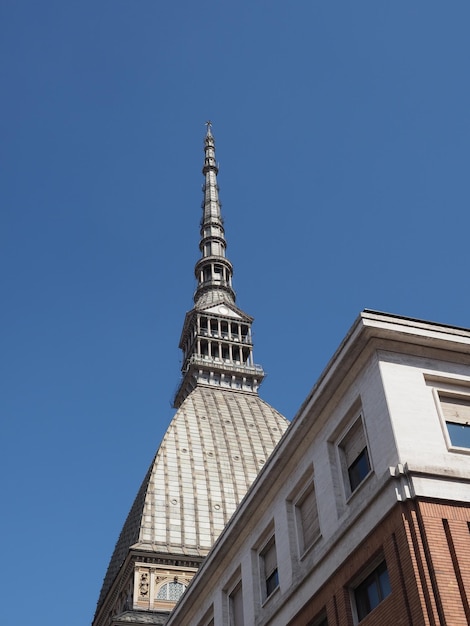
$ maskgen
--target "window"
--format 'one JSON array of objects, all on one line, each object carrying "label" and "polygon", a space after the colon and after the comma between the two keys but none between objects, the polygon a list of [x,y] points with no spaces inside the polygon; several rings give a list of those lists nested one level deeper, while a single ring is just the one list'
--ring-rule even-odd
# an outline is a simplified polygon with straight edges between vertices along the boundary
[{"label": "window", "polygon": [[442,411],[444,417],[451,445],[457,447],[470,448],[470,396],[439,393],[439,397]]},{"label": "window", "polygon": [[229,595],[229,622],[230,626],[244,626],[243,599],[243,593],[242,583],[240,582]]},{"label": "window", "polygon": [[370,470],[370,466],[368,454],[367,447],[364,447],[361,451],[357,457],[351,464],[348,468],[348,473],[351,490],[352,493],[367,475]]},{"label": "window", "polygon": [[186,587],[184,584],[177,582],[169,582],[162,585],[158,591],[157,595],[157,599],[164,600],[172,601],[176,601],[180,598],[184,591]]},{"label": "window", "polygon": [[313,483],[310,484],[295,503],[295,511],[300,553],[303,554],[315,541],[320,535],[320,531],[316,498]]},{"label": "window", "polygon": [[354,589],[354,597],[357,615],[359,621],[366,617],[377,605],[391,593],[390,583],[385,560],[383,561]]},{"label": "window", "polygon": [[353,493],[371,471],[371,467],[362,418],[360,416],[341,442],[340,446],[345,477],[349,488],[349,495]]},{"label": "window", "polygon": [[260,565],[263,590],[263,599],[267,598],[278,588],[279,584],[277,561],[276,546],[274,536],[263,549],[260,554]]},{"label": "window", "polygon": [[217,280],[221,280],[223,277],[223,268],[221,265],[215,264],[214,267],[214,279]]},{"label": "window", "polygon": [[325,612],[323,611],[318,617],[313,620],[313,621],[309,622],[307,626],[328,626],[328,622],[327,617]]},{"label": "window", "polygon": [[199,622],[197,626],[214,626],[213,608],[212,605],[208,612],[204,615],[203,619]]}]

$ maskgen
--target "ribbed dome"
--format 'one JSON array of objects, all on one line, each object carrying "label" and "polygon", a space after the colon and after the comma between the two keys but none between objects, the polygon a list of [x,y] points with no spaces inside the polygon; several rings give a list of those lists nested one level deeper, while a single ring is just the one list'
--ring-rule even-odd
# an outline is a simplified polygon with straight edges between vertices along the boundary
[{"label": "ribbed dome", "polygon": [[199,295],[195,304],[195,309],[203,309],[209,306],[226,303],[234,304],[234,300],[233,296],[225,291],[216,289],[211,289]]},{"label": "ribbed dome", "polygon": [[117,543],[102,587],[98,607],[102,603],[130,548],[182,556],[202,556],[206,555],[288,426],[288,421],[279,413],[255,394],[244,393],[224,389],[199,386],[192,391],[179,408],[168,428],[161,444],[140,488]]}]

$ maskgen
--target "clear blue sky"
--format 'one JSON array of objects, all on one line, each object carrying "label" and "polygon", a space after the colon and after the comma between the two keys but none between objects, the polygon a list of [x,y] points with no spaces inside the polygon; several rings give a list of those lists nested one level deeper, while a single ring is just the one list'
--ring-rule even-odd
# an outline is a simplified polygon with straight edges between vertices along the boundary
[{"label": "clear blue sky", "polygon": [[117,536],[142,478],[174,411],[169,404],[179,378],[178,340],[185,312],[191,308],[199,237],[204,121],[211,118],[221,167],[219,181],[238,304],[255,318],[255,360],[269,372],[260,395],[291,419],[361,309],[370,308],[462,326],[470,326],[469,288],[470,4],[468,0],[391,2],[379,0],[338,1],[114,0],[3,0],[0,7],[1,141],[1,358],[2,516],[2,622],[9,623],[85,626],[91,621],[102,580]]}]

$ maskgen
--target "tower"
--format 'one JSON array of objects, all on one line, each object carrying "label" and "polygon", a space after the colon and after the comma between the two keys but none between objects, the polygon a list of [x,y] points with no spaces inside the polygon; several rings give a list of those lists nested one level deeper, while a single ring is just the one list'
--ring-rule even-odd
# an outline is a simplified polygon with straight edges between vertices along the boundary
[{"label": "tower", "polygon": [[218,167],[215,157],[215,142],[211,130],[211,123],[207,121],[207,132],[204,143],[205,158],[202,172],[204,176],[200,245],[201,257],[194,268],[197,286],[194,296],[194,307],[186,316],[179,346],[183,352],[182,381],[176,394],[174,404],[177,409],[195,386],[199,385],[239,390],[256,394],[264,375],[262,367],[253,363],[251,331],[252,318],[235,306],[235,293],[232,286],[233,267],[226,255],[226,241],[217,184]]},{"label": "tower", "polygon": [[258,396],[258,388],[264,376],[262,367],[254,363],[251,327],[253,319],[235,305],[236,297],[232,285],[233,268],[226,256],[226,242],[217,181],[218,167],[215,156],[215,141],[208,121],[204,144],[204,178],[200,244],[201,256],[194,267],[197,282],[193,309],[186,314],[180,341],[183,353],[182,378],[174,400],[176,411],[137,494],[117,542],[105,576],[92,626],[116,626],[130,622],[134,624],[164,624],[170,612],[287,428],[287,420]]}]

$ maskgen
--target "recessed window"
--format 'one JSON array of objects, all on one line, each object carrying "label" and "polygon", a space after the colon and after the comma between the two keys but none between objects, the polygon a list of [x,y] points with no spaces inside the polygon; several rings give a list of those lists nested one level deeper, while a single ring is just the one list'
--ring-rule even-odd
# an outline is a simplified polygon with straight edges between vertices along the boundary
[{"label": "recessed window", "polygon": [[358,620],[362,620],[381,602],[391,593],[391,589],[388,572],[385,561],[382,561],[354,590],[354,597]]},{"label": "recessed window", "polygon": [[242,584],[240,581],[238,584],[230,594],[229,597],[229,622],[230,626],[244,626],[243,598],[243,591]]},{"label": "recessed window", "polygon": [[214,626],[213,608],[211,606],[211,608],[205,615],[203,619],[199,622],[198,621],[198,626]]},{"label": "recessed window", "polygon": [[308,623],[308,626],[328,626],[328,622],[326,614],[323,610],[322,613],[312,621]]},{"label": "recessed window", "polygon": [[359,417],[343,439],[339,445],[343,470],[345,477],[348,495],[352,494],[364,480],[371,470],[371,466],[363,423],[361,417]]},{"label": "recessed window", "polygon": [[470,396],[439,393],[439,397],[442,411],[445,421],[451,445],[457,447],[466,448],[470,448]]},{"label": "recessed window", "polygon": [[355,460],[351,464],[348,468],[348,473],[351,490],[351,492],[355,490],[360,484],[370,471],[370,465],[367,448],[366,446],[359,454]]},{"label": "recessed window", "polygon": [[316,540],[320,536],[320,532],[317,505],[313,482],[303,492],[295,503],[295,512],[300,554],[303,554]]},{"label": "recessed window", "polygon": [[267,598],[278,588],[279,584],[276,547],[274,536],[263,549],[260,554],[260,566],[262,581],[263,595],[263,599]]}]

